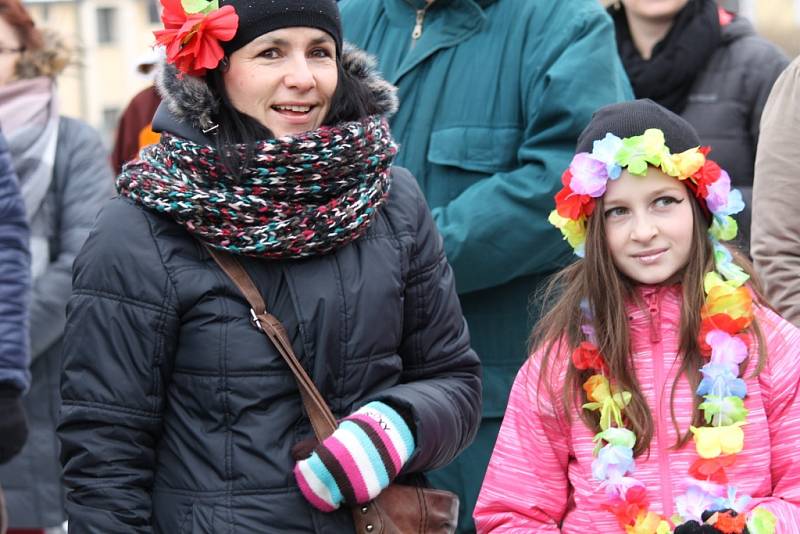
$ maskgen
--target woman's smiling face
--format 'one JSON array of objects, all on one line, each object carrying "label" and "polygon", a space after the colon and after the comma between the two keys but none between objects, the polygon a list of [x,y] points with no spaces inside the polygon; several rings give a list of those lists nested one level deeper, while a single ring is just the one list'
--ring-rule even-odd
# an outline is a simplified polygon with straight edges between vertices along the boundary
[{"label": "woman's smiling face", "polygon": [[598,215],[605,217],[606,238],[614,263],[619,270],[634,281],[643,284],[659,284],[667,281],[683,270],[688,261],[692,243],[694,218],[687,188],[678,180],[653,167],[648,167],[647,176],[635,176],[624,170],[618,180],[609,180],[603,200],[603,213]]},{"label": "woman's smiling face", "polygon": [[223,76],[226,91],[231,103],[238,111],[254,118],[272,132],[275,137],[313,130],[321,125],[329,110],[338,81],[335,41],[329,34],[319,29],[304,27],[291,27],[273,31],[260,36],[235,52],[229,58],[229,67]]}]

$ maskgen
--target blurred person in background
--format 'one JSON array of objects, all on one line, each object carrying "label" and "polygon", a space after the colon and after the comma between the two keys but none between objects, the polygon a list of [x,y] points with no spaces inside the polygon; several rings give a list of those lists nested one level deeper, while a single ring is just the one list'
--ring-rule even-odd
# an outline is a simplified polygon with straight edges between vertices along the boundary
[{"label": "blurred person in background", "polygon": [[0,56],[0,119],[23,196],[30,233],[32,287],[31,292],[29,332],[32,377],[30,390],[24,399],[29,425],[28,441],[20,453],[8,463],[0,467],[0,485],[4,487],[11,534],[26,528],[38,533],[64,522],[63,494],[55,426],[59,408],[60,350],[67,301],[71,291],[71,268],[73,260],[86,238],[101,204],[112,195],[113,182],[107,154],[96,132],[80,121],[59,116],[55,79],[68,63],[67,48],[53,35],[40,32],[19,0],[0,0],[0,36],[3,52]]},{"label": "blurred person in background", "polygon": [[781,75],[773,87],[762,115],[761,130],[755,167],[753,203],[752,253],[756,268],[772,305],[788,320],[800,327],[800,220],[797,215],[797,210],[800,205],[800,57],[797,57]]},{"label": "blurred person in background", "polygon": [[140,149],[144,147],[158,142],[161,135],[153,131],[152,123],[155,112],[161,100],[154,83],[160,68],[159,64],[164,58],[163,47],[153,47],[137,61],[136,72],[151,81],[151,85],[143,89],[133,97],[121,116],[117,127],[114,145],[111,156],[114,173],[119,174],[124,164],[137,157]]},{"label": "blurred person in background", "polygon": [[[5,137],[0,133],[0,464],[6,463],[21,450],[27,438],[28,428],[21,397],[28,389],[30,382],[28,367],[28,305],[30,286],[30,259],[28,247],[29,234],[23,201]],[[0,484],[0,534],[6,524],[6,513]],[[6,44],[0,34],[0,54],[6,54]]]},{"label": "blurred person in background", "polygon": [[376,56],[383,75],[399,89],[400,109],[390,123],[400,145],[397,162],[414,173],[431,207],[456,276],[456,284],[475,348],[484,366],[484,416],[476,441],[450,465],[429,475],[433,485],[455,491],[461,496],[459,531],[473,532],[472,511],[503,415],[512,382],[527,353],[526,343],[539,307],[528,303],[544,279],[567,260],[569,248],[547,222],[552,197],[561,186],[561,174],[573,155],[576,139],[596,108],[632,97],[630,87],[617,54],[611,21],[596,0],[344,0],[340,3],[347,39]]},{"label": "blurred person in background", "polygon": [[711,157],[729,173],[733,187],[741,190],[746,208],[738,217],[739,237],[736,244],[745,252],[749,250],[750,221],[753,175],[761,114],[769,92],[775,80],[788,63],[787,57],[778,48],[757,35],[749,21],[720,7],[715,0],[618,0],[608,8],[615,24],[619,52],[637,98],[650,98],[686,119],[696,130],[704,145],[714,147]]}]

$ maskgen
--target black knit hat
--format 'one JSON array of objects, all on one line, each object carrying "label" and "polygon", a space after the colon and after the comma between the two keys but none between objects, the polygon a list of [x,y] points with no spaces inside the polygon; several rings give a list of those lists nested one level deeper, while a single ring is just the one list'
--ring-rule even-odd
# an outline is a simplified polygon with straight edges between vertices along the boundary
[{"label": "black knit hat", "polygon": [[239,26],[233,39],[220,44],[228,56],[254,39],[268,32],[289,27],[310,27],[324,31],[332,36],[336,44],[337,56],[341,54],[342,42],[341,20],[336,0],[219,0],[220,8],[229,5],[234,7],[239,17]]},{"label": "black knit hat", "polygon": [[576,153],[585,152],[592,152],[593,142],[604,138],[607,133],[611,133],[620,138],[631,137],[641,135],[649,128],[656,128],[663,131],[665,139],[665,143],[672,153],[678,153],[701,145],[700,139],[694,128],[683,118],[649,99],[642,99],[604,106],[594,113],[591,120],[579,137],[577,144]]}]

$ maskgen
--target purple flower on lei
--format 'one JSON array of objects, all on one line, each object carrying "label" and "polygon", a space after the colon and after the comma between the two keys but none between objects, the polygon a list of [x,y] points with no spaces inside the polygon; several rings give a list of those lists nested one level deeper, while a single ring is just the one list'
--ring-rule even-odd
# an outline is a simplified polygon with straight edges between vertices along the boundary
[{"label": "purple flower on lei", "polygon": [[569,169],[572,176],[570,183],[570,187],[575,193],[597,198],[601,196],[605,193],[608,176],[605,163],[594,159],[589,153],[577,153],[570,164]]},{"label": "purple flower on lei", "polygon": [[631,488],[638,487],[644,488],[645,484],[633,477],[627,476],[615,467],[610,467],[607,474],[607,480],[600,484],[600,489],[604,488],[606,496],[610,499],[620,499],[624,500],[627,493]]},{"label": "purple flower on lei", "polygon": [[744,209],[744,203],[742,199],[741,192],[735,189],[731,189],[730,177],[725,170],[721,170],[719,178],[711,184],[707,186],[707,192],[706,201],[709,211],[718,216],[732,215],[738,213]]},{"label": "purple flower on lei", "polygon": [[633,457],[633,449],[626,447],[616,446],[608,444],[602,448],[595,459],[592,463],[592,473],[594,478],[599,481],[606,481],[612,473],[622,475],[633,471],[635,465]]},{"label": "purple flower on lei", "polygon": [[741,338],[737,336],[732,336],[726,332],[719,330],[712,330],[706,335],[705,339],[712,350],[710,362],[713,364],[725,365],[733,375],[738,376],[739,372],[739,365],[747,358],[748,352],[747,346]]},{"label": "purple flower on lei", "polygon": [[676,508],[679,515],[686,521],[693,520],[702,522],[701,516],[703,512],[709,509],[724,493],[724,487],[716,484],[692,480],[689,485],[685,494],[676,498]]}]

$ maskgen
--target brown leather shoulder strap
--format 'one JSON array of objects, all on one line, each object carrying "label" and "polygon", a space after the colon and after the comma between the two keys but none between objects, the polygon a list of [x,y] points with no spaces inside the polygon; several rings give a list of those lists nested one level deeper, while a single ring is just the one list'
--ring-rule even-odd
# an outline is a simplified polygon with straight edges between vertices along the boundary
[{"label": "brown leather shoulder strap", "polygon": [[258,330],[267,335],[290,368],[297,381],[303,403],[317,438],[321,441],[333,433],[337,425],[334,416],[310,377],[297,359],[284,327],[278,319],[267,312],[264,300],[251,278],[238,260],[228,253],[206,246],[210,255],[241,292],[251,307],[251,321]]}]

